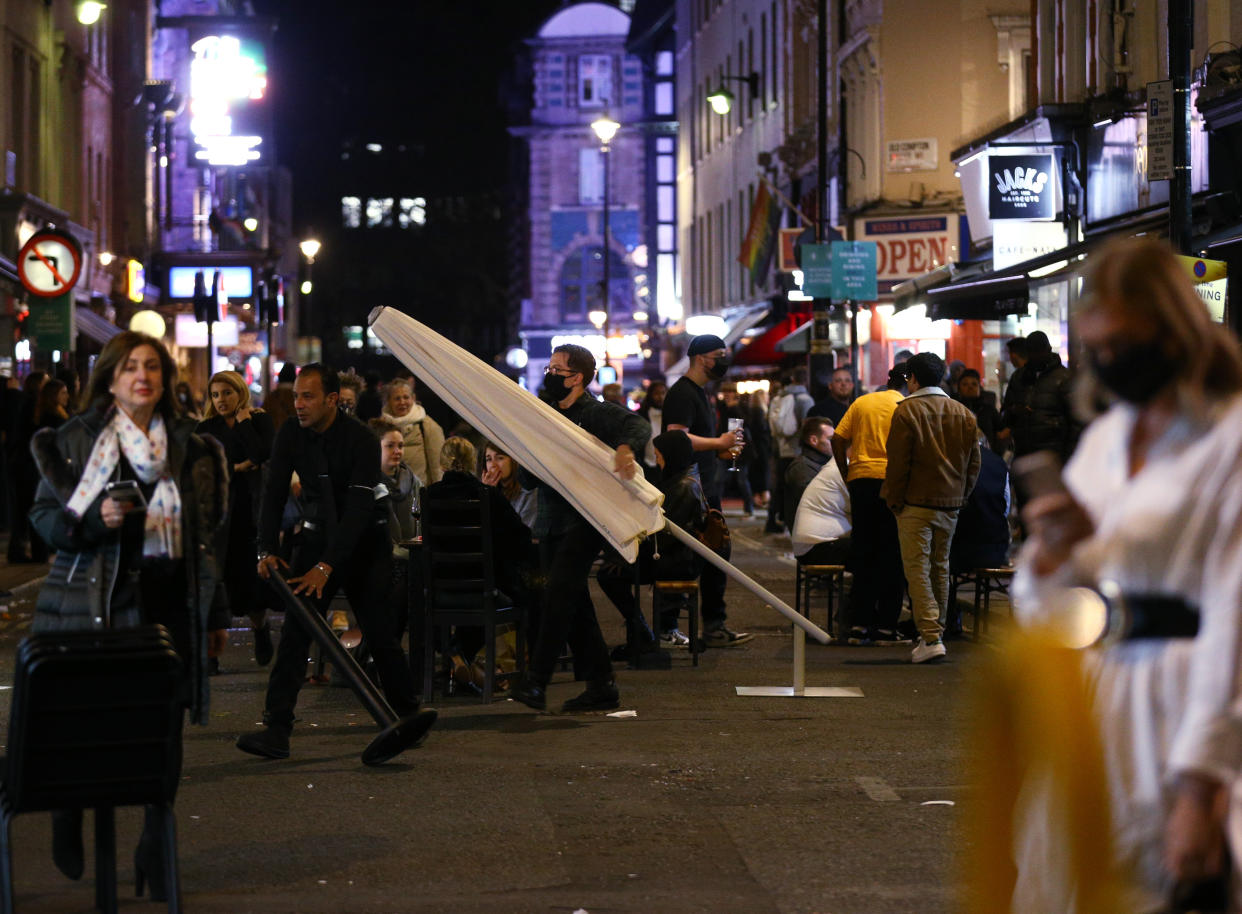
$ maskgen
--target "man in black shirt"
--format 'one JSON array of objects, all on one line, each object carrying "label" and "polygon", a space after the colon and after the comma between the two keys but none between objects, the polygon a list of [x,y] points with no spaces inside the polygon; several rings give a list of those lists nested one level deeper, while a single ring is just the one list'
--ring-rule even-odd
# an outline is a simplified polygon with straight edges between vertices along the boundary
[{"label": "man in black shirt", "polygon": [[[834,427],[840,422],[854,398],[854,380],[849,366],[843,366],[835,369],[832,373],[827,395],[815,402],[813,408],[807,413],[808,417],[826,417]],[[787,523],[792,527],[792,518],[786,518]]]},{"label": "man in black shirt", "polygon": [[[603,536],[552,487],[539,480],[538,514],[533,532],[540,542],[541,559],[546,578],[544,605],[527,675],[510,690],[510,697],[536,710],[546,709],[546,689],[564,645],[568,642],[574,658],[576,678],[587,681],[586,691],[562,705],[565,712],[608,710],[619,707],[619,694],[614,681],[609,651],[602,636],[588,587],[591,569],[603,546]],[[633,478],[639,470],[633,455],[643,453],[651,430],[645,419],[617,404],[597,401],[585,391],[595,376],[595,360],[590,351],[580,345],[566,344],[554,349],[545,374],[544,396],[567,418],[616,450],[615,470],[624,478]]]},{"label": "man in black shirt", "polygon": [[[689,366],[685,375],[672,385],[665,399],[663,416],[664,430],[680,429],[688,433],[696,458],[701,484],[709,506],[718,510],[721,506],[720,461],[719,452],[728,452],[740,446],[742,437],[731,433],[717,434],[716,413],[704,389],[709,382],[723,379],[730,365],[727,346],[720,337],[711,334],[694,337],[688,349]],[[713,565],[705,563],[700,577],[701,612],[704,624],[704,639],[709,647],[727,647],[739,645],[754,637],[747,633],[736,633],[727,628],[724,596],[726,581],[725,575]],[[674,633],[660,633],[665,641],[678,638]]]},{"label": "man in black shirt", "polygon": [[[400,719],[415,713],[419,706],[411,673],[397,636],[398,626],[387,597],[392,575],[392,552],[387,529],[387,505],[375,492],[381,481],[380,445],[365,425],[338,411],[339,380],[337,373],[318,363],[305,366],[294,383],[295,420],[283,424],[275,440],[259,521],[259,575],[265,579],[285,563],[275,555],[283,510],[293,473],[297,472],[302,487],[303,529],[292,556],[293,577],[288,580],[296,594],[311,596],[321,612],[340,588],[344,588],[372,654],[388,702]],[[245,752],[271,758],[287,758],[296,702],[304,678],[311,635],[292,615],[287,615],[268,686],[264,716],[266,729],[241,736],[236,745]],[[420,721],[428,730],[436,717],[429,710]]]}]

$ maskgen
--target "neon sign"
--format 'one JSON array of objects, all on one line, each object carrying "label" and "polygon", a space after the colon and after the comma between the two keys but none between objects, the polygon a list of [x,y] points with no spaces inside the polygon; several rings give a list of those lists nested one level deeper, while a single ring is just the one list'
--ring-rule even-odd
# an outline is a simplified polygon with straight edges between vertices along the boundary
[{"label": "neon sign", "polygon": [[229,35],[216,35],[202,38],[192,44],[190,91],[191,131],[198,147],[194,158],[210,166],[242,166],[259,160],[263,137],[257,129],[255,113],[261,111],[267,88],[267,72],[264,48],[262,43]]}]

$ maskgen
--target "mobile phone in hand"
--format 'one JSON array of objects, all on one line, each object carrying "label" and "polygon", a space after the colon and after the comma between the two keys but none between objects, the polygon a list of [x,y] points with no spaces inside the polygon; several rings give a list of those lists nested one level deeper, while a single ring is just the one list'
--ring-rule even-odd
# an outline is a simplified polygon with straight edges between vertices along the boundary
[{"label": "mobile phone in hand", "polygon": [[1060,461],[1052,451],[1044,450],[1017,458],[1013,461],[1012,470],[1015,483],[1027,501],[1043,495],[1065,493],[1067,489],[1062,477]]},{"label": "mobile phone in hand", "polygon": [[136,481],[132,480],[120,480],[109,484],[105,488],[106,495],[123,506],[128,510],[146,510],[147,503]]}]

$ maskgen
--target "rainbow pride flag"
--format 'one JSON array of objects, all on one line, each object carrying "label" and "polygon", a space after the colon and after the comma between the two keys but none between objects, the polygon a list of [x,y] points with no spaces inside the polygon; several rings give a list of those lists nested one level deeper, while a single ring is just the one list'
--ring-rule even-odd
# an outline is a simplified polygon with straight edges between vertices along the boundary
[{"label": "rainbow pride flag", "polygon": [[781,217],[780,206],[770,193],[766,181],[761,183],[753,203],[749,225],[736,260],[748,269],[752,282],[758,286],[765,282],[772,255],[776,245],[777,233]]}]

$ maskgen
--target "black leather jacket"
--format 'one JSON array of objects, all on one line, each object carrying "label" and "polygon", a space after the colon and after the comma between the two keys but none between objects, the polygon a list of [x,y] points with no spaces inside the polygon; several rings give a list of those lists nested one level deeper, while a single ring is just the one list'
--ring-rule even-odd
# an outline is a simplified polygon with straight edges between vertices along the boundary
[{"label": "black leather jacket", "polygon": [[1059,355],[1054,352],[1033,358],[1013,376],[1005,393],[1002,414],[1003,423],[1012,431],[1015,453],[1019,456],[1041,450],[1053,450],[1064,463],[1072,451],[1082,427],[1073,417],[1070,398],[1072,377],[1068,369],[1062,365]]}]

